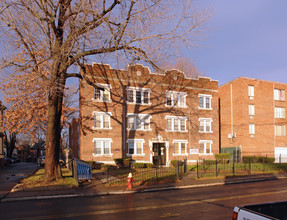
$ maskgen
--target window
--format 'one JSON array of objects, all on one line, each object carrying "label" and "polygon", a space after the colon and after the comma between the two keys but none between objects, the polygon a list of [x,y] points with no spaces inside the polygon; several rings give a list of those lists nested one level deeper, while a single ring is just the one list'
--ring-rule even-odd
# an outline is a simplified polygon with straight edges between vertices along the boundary
[{"label": "window", "polygon": [[98,101],[104,101],[104,102],[112,100],[110,98],[110,85],[99,85],[103,87],[99,88],[94,88],[94,96],[93,100]]},{"label": "window", "polygon": [[169,91],[167,92],[166,93],[166,106],[171,107],[186,107],[186,95],[188,94],[181,92],[173,92]]},{"label": "window", "polygon": [[94,138],[93,141],[94,143],[95,151],[94,155],[111,155],[111,145],[112,139],[109,138],[105,139]]},{"label": "window", "polygon": [[248,96],[251,98],[249,99],[254,99],[254,86],[249,85],[248,88]]},{"label": "window", "polygon": [[139,140],[134,139],[132,140],[128,140],[128,154],[131,155],[144,155],[143,152],[143,146],[144,140],[142,139],[137,139]]},{"label": "window", "polygon": [[131,88],[131,87],[127,89],[127,101],[128,103],[143,104],[150,104],[150,89],[138,88]]},{"label": "window", "polygon": [[93,112],[94,118],[94,125],[93,129],[109,129],[111,128],[110,123],[110,117],[111,113],[103,112]]},{"label": "window", "polygon": [[251,123],[250,125],[249,123],[249,134],[254,135],[255,133],[255,124]]},{"label": "window", "polygon": [[210,118],[199,118],[200,126],[199,128],[199,132],[204,133],[212,133],[211,129],[211,125],[212,119]]},{"label": "window", "polygon": [[285,99],[285,90],[279,89],[274,89],[274,100],[279,100],[284,101]]},{"label": "window", "polygon": [[186,131],[186,122],[187,118],[185,117],[169,116],[166,117],[167,121],[167,131],[179,131],[181,132]]},{"label": "window", "polygon": [[131,130],[150,130],[150,120],[151,116],[150,115],[136,114],[128,114],[128,129]]},{"label": "window", "polygon": [[275,107],[274,112],[274,117],[277,118],[285,118],[285,108],[281,107]]},{"label": "window", "polygon": [[285,136],[285,125],[275,125],[275,136]]},{"label": "window", "polygon": [[213,142],[210,140],[200,140],[199,143],[200,147],[199,152],[199,154],[212,154],[211,147],[211,146]]},{"label": "window", "polygon": [[210,95],[200,94],[198,95],[199,99],[199,109],[211,109],[211,100],[212,96]]},{"label": "window", "polygon": [[255,114],[255,106],[253,105],[249,105],[249,114],[250,116],[254,116]]},{"label": "window", "polygon": [[174,143],[174,155],[186,155],[187,153],[186,144],[187,146],[187,141],[183,140],[175,140]]}]

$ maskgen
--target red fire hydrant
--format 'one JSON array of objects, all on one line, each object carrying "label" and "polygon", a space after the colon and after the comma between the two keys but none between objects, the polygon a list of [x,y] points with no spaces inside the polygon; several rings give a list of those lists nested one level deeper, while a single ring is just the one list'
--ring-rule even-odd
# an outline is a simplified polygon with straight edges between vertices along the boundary
[{"label": "red fire hydrant", "polygon": [[128,188],[130,191],[133,187],[133,182],[134,180],[132,176],[132,173],[129,173],[127,181],[128,181]]}]

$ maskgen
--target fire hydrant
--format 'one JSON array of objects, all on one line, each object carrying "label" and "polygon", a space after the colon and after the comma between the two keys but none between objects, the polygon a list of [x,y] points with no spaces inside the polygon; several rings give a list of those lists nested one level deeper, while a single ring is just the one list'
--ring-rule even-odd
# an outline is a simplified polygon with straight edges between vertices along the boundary
[{"label": "fire hydrant", "polygon": [[133,187],[133,182],[134,180],[132,176],[132,173],[129,173],[127,181],[128,181],[128,188],[130,191]]}]

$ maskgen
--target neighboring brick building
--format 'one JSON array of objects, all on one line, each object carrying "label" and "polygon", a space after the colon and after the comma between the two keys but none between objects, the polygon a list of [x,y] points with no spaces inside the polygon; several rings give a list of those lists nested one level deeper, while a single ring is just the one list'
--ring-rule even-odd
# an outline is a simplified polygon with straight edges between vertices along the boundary
[{"label": "neighboring brick building", "polygon": [[287,87],[287,84],[262,80],[243,77],[240,77],[219,87],[220,129],[220,133],[221,153],[226,149],[231,149],[236,147],[241,150],[242,156],[247,155],[251,155],[275,157],[277,162],[282,161],[287,161],[287,148],[286,125],[286,121],[285,110],[287,106],[285,99],[285,91]]},{"label": "neighboring brick building", "polygon": [[79,158],[85,160],[91,160],[103,163],[114,163],[113,158],[130,157],[137,162],[142,162],[168,165],[172,159],[186,159],[190,164],[200,159],[213,159],[215,154],[219,152],[218,106],[218,82],[205,77],[194,79],[185,78],[184,74],[176,70],[172,70],[164,74],[153,74],[148,68],[141,65],[128,66],[126,70],[111,69],[109,65],[94,64],[86,66],[86,76],[101,88],[94,88],[84,80],[80,80],[80,88],[79,92],[80,100],[80,113],[79,124],[80,128],[79,139]]}]

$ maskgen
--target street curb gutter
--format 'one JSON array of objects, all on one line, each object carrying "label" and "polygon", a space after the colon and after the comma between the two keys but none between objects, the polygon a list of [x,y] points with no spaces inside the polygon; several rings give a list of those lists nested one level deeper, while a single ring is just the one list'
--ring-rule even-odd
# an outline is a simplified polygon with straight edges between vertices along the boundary
[{"label": "street curb gutter", "polygon": [[52,195],[44,196],[19,197],[15,198],[5,198],[0,200],[0,203],[10,202],[17,201],[36,200],[49,199],[68,198],[85,197],[99,196],[110,195],[118,195],[129,194],[140,193],[155,192],[159,191],[176,190],[192,188],[197,188],[215,186],[225,185],[236,184],[254,182],[266,181],[271,180],[286,179],[287,177],[271,177],[267,178],[262,178],[250,179],[234,181],[216,183],[202,184],[195,185],[175,186],[161,188],[158,188],[144,189],[136,191],[114,191],[108,192],[96,193],[82,194],[84,193],[76,194]]}]

